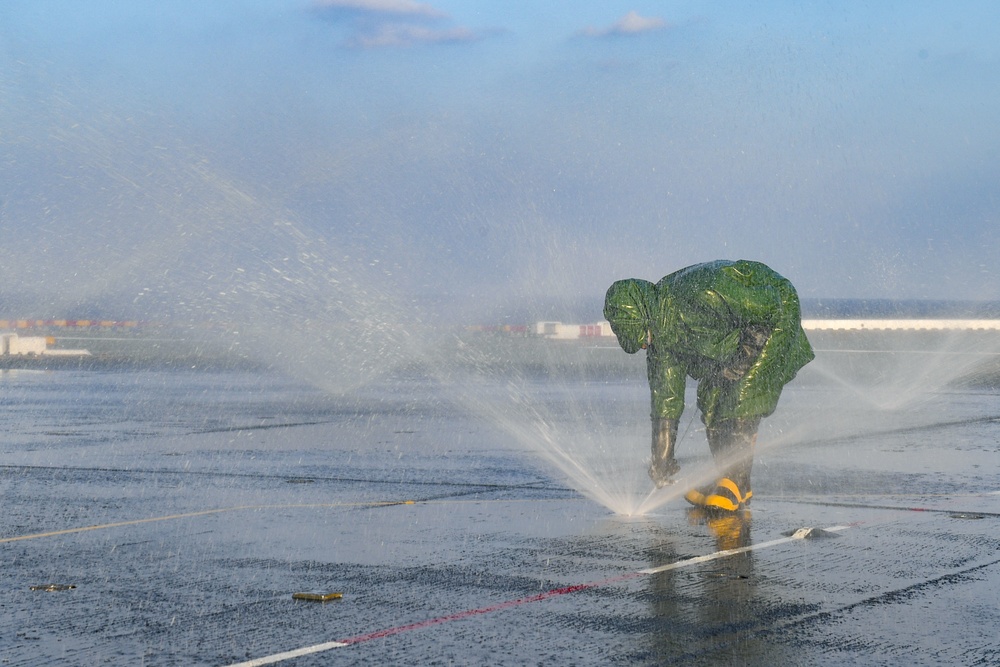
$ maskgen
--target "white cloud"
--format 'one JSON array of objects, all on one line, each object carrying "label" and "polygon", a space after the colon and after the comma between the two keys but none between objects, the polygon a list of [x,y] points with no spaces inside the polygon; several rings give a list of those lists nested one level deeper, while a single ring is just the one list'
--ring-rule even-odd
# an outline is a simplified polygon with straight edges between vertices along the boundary
[{"label": "white cloud", "polygon": [[379,14],[390,14],[426,17],[445,17],[444,13],[425,3],[421,3],[410,0],[314,0],[313,5],[315,9],[324,10],[335,10]]},{"label": "white cloud", "polygon": [[402,48],[428,44],[472,42],[482,39],[496,31],[477,31],[461,26],[448,26],[447,15],[428,4],[409,0],[313,0],[312,7],[318,16],[346,24],[350,33],[343,44],[347,47],[363,49]]},{"label": "white cloud", "polygon": [[644,32],[666,28],[667,24],[664,19],[657,17],[643,17],[634,11],[630,11],[611,27],[611,31],[617,33],[628,34]]},{"label": "white cloud", "polygon": [[383,24],[375,32],[368,34],[358,34],[349,42],[354,47],[367,48],[406,47],[430,43],[449,43],[475,41],[481,37],[467,28],[460,27],[445,29],[437,29],[411,24]]},{"label": "white cloud", "polygon": [[581,31],[581,35],[596,37],[601,37],[615,35],[633,35],[665,29],[669,26],[664,19],[659,17],[644,17],[633,10],[627,13],[612,25],[601,29],[589,27]]}]

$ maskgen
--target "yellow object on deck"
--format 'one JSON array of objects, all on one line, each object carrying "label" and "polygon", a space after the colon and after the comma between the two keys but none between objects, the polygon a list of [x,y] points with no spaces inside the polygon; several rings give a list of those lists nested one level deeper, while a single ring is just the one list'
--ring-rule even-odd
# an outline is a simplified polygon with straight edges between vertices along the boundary
[{"label": "yellow object on deck", "polygon": [[343,594],[339,592],[320,592],[315,591],[311,592],[300,592],[292,594],[292,598],[296,600],[302,600],[322,602],[339,599],[343,598]]}]

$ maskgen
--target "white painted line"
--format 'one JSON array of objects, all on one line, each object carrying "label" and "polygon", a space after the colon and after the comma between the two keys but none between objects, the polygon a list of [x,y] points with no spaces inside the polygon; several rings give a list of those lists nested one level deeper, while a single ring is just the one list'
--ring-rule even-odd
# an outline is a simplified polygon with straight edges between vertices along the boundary
[{"label": "white painted line", "polygon": [[[482,608],[469,610],[393,628],[374,632],[340,641],[334,641],[263,657],[248,661],[230,665],[226,667],[259,667],[306,655],[317,653],[336,648],[340,648],[409,631],[489,613],[578,591],[629,580],[642,575],[647,575],[684,567],[754,550],[761,549],[807,538],[813,528],[804,527],[797,530],[790,536],[738,548],[720,551],[679,561],[662,566],[640,570],[608,578],[606,580],[556,589],[529,597],[497,604]],[[836,532],[848,529],[850,525],[837,525],[821,529],[826,532]]]},{"label": "white painted line", "polygon": [[258,667],[312,654],[326,651],[331,649],[343,647],[349,645],[341,642],[334,641],[289,651],[230,665],[229,667]]},{"label": "white painted line", "polygon": [[[640,574],[653,574],[688,566],[758,549],[761,549],[806,538],[811,528],[800,528],[793,535],[769,541],[732,549],[720,551],[656,567],[639,570]],[[846,525],[839,525],[821,529],[826,532],[835,532],[845,530],[850,527]]]}]

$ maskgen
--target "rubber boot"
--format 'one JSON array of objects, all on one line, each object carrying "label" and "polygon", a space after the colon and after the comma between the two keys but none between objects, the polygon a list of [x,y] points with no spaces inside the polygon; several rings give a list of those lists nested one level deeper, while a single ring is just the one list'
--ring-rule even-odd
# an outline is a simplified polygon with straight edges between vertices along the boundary
[{"label": "rubber boot", "polygon": [[678,428],[678,419],[669,419],[653,418],[652,424],[651,461],[648,474],[659,489],[673,482],[669,479],[681,469],[674,457],[674,452]]},{"label": "rubber boot", "polygon": [[757,432],[760,420],[759,419],[731,420],[707,430],[710,448],[721,476],[716,483],[713,491],[704,497],[704,506],[711,509],[732,512],[746,508],[752,496],[750,480]]},{"label": "rubber boot", "polygon": [[693,488],[686,492],[684,497],[687,502],[697,507],[705,508],[707,498],[715,490],[716,486],[714,483],[708,486]]}]

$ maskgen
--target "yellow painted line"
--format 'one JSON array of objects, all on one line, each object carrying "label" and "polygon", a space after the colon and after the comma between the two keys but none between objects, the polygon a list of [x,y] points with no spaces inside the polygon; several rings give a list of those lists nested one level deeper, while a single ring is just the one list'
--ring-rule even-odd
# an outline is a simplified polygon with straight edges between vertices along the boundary
[{"label": "yellow painted line", "polygon": [[505,503],[518,502],[563,502],[567,500],[577,500],[582,498],[552,499],[483,499],[453,500],[412,500],[357,502],[247,505],[212,509],[154,517],[43,532],[4,538],[0,538],[0,544],[49,537],[53,537],[78,533],[165,521],[184,519],[238,511],[276,509],[308,509],[350,507],[375,507],[401,505],[430,504],[475,503],[501,502]]},{"label": "yellow painted line", "polygon": [[[246,505],[212,509],[154,517],[43,532],[4,538],[0,538],[0,544],[49,537],[165,521],[176,520],[239,511],[275,509],[309,509],[347,507],[373,507],[403,505],[462,504],[539,502],[565,502],[575,500],[586,500],[582,497],[534,499],[520,498],[498,499],[448,499],[384,501],[328,503],[278,504]],[[977,497],[1000,494],[1000,490],[982,493],[960,494],[927,494],[927,496],[958,497]],[[809,503],[812,496],[786,497],[775,495],[772,500],[790,502]],[[912,497],[913,494],[862,494],[857,497],[873,498],[878,497]],[[856,496],[850,494],[838,494],[837,498],[851,498]],[[816,500],[829,496],[815,496]]]},{"label": "yellow painted line", "polygon": [[154,517],[44,532],[4,538],[0,538],[0,544],[39,538],[50,537],[157,522],[199,517],[222,513],[251,510],[356,507],[371,507],[424,504],[484,503],[541,502],[563,502],[567,500],[578,500],[583,498],[568,498],[564,499],[479,499],[457,500],[413,500],[325,503],[281,504],[246,505],[212,509]]},{"label": "yellow painted line", "polygon": [[489,503],[532,503],[555,502],[581,501],[589,499],[584,496],[574,496],[563,498],[490,498],[486,499],[478,498],[452,499],[432,499],[418,501],[422,505],[445,504],[466,504]]},{"label": "yellow painted line", "polygon": [[410,500],[398,501],[305,504],[261,505],[250,505],[221,508],[169,515],[102,524],[44,532],[4,538],[0,538],[0,544],[26,540],[57,536],[157,522],[190,518],[237,511],[273,509],[354,507],[364,506],[371,507],[401,505],[413,505],[416,501]]}]

